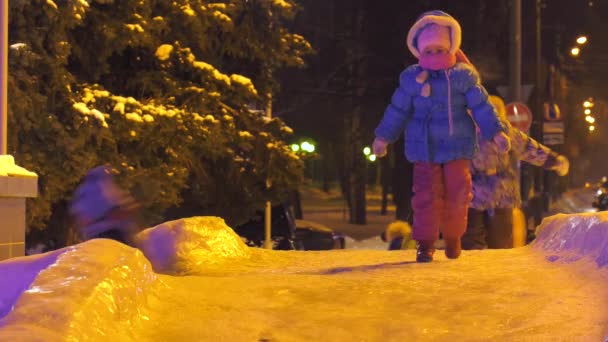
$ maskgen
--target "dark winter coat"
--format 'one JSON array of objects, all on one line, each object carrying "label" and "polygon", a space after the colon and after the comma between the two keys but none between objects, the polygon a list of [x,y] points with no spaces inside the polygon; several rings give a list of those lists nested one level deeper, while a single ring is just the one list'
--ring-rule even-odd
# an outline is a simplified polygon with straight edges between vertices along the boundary
[{"label": "dark winter coat", "polygon": [[498,153],[496,144],[489,142],[480,142],[480,149],[471,162],[471,168],[473,188],[473,198],[469,208],[480,210],[485,210],[493,208],[512,208],[521,206],[521,199],[517,164],[521,160],[536,166],[540,166],[546,169],[551,169],[557,165],[557,154],[519,130],[508,125],[508,133],[512,147],[508,155]]},{"label": "dark winter coat", "polygon": [[[395,141],[405,132],[405,156],[412,162],[424,162],[443,163],[459,159],[472,159],[477,149],[476,124],[480,129],[484,140],[491,140],[499,132],[504,129],[493,107],[488,103],[486,90],[481,86],[478,74],[472,66],[464,63],[456,63],[452,68],[438,71],[427,71],[417,64],[409,67],[401,73],[399,86],[393,95],[391,103],[387,108],[383,118],[375,131],[375,135],[391,143]],[[430,94],[422,88],[426,83],[430,84]],[[472,116],[466,110],[470,109]]]}]

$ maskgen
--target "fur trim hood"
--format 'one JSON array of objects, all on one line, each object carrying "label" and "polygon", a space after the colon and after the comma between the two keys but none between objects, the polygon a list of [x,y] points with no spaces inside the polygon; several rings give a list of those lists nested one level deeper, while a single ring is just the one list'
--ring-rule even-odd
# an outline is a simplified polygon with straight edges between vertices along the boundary
[{"label": "fur trim hood", "polygon": [[448,27],[450,31],[451,44],[449,50],[450,54],[455,54],[460,49],[462,37],[461,27],[458,21],[448,14],[442,11],[436,10],[432,11],[426,12],[419,17],[409,31],[407,37],[407,45],[411,53],[417,58],[419,58],[421,52],[418,46],[418,39],[420,34],[428,25],[435,24],[441,26]]}]

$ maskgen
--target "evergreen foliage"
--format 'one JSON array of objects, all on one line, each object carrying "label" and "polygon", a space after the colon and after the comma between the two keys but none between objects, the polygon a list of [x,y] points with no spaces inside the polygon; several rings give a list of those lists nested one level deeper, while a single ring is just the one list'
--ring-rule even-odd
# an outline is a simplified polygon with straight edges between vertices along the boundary
[{"label": "evergreen foliage", "polygon": [[[267,199],[280,200],[301,180],[302,162],[284,142],[292,132],[279,118],[267,118],[263,112],[252,108],[264,108],[269,92],[278,90],[271,73],[285,67],[303,66],[303,57],[312,49],[303,37],[288,31],[286,26],[297,8],[291,0],[208,1],[198,0],[33,0],[10,2],[9,23],[9,153],[14,155],[18,164],[39,174],[40,196],[28,202],[28,228],[33,229],[51,228],[66,224],[65,206],[80,179],[90,168],[108,162],[118,171],[117,178],[144,205],[146,224],[154,224],[175,215],[216,215],[224,217],[230,225],[244,220]],[[267,177],[272,186],[266,190]]]}]

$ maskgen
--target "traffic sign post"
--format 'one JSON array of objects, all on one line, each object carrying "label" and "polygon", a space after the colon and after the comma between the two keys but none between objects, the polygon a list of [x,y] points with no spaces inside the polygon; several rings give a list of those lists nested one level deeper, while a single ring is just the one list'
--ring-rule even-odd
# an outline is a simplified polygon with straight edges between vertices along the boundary
[{"label": "traffic sign post", "polygon": [[524,104],[520,102],[513,102],[505,106],[505,108],[507,119],[511,124],[514,127],[524,132],[528,133],[532,123],[532,114],[530,109]]},{"label": "traffic sign post", "polygon": [[562,119],[560,110],[557,104],[545,102],[543,107],[544,111],[543,134],[543,143],[549,146],[556,145],[560,145],[564,144],[565,140],[564,135],[565,131],[564,122]]},{"label": "traffic sign post", "polygon": [[545,121],[561,121],[561,112],[557,104],[545,102],[543,106],[544,116]]}]

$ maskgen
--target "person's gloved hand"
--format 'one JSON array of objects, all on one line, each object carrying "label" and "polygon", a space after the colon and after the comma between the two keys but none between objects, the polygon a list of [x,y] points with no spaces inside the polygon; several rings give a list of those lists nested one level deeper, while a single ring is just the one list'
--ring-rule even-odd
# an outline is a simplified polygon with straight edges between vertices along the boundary
[{"label": "person's gloved hand", "polygon": [[561,155],[557,157],[557,160],[556,165],[551,169],[553,170],[560,176],[564,176],[568,174],[569,170],[569,162],[567,158]]},{"label": "person's gloved hand", "polygon": [[378,157],[384,157],[387,153],[387,148],[388,142],[382,138],[376,137],[372,145],[373,154],[377,156]]},{"label": "person's gloved hand", "polygon": [[499,154],[500,153],[506,153],[511,149],[511,145],[510,138],[503,132],[499,132],[494,136],[493,140],[496,145],[497,145]]}]

